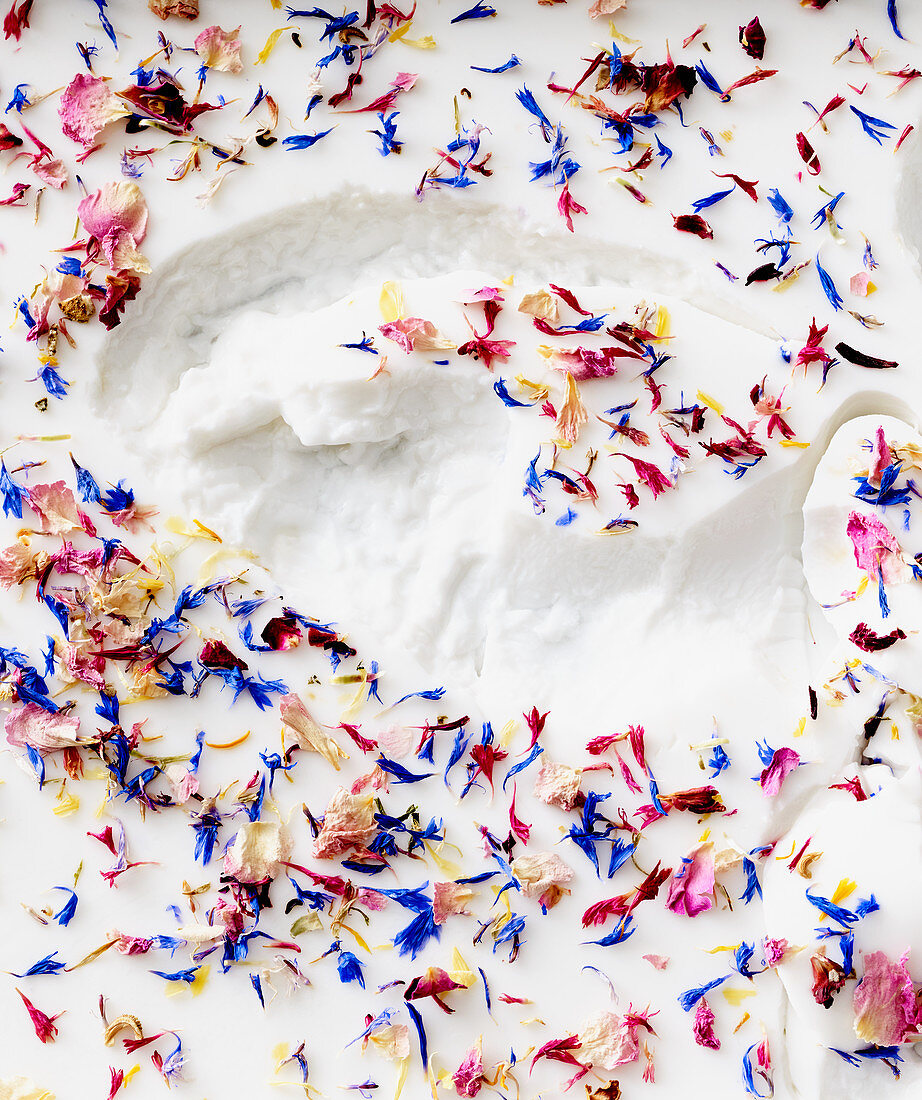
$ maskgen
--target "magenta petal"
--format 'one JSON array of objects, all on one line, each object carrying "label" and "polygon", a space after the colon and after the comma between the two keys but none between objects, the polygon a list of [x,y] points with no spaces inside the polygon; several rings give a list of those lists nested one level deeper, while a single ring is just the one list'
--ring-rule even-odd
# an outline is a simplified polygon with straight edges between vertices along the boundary
[{"label": "magenta petal", "polygon": [[900,546],[898,541],[882,521],[875,516],[854,512],[849,515],[847,533],[852,542],[856,563],[861,569],[865,570],[870,580],[876,580],[881,573],[885,583],[891,583],[899,578],[900,570]]},{"label": "magenta petal", "polygon": [[794,749],[783,747],[774,751],[771,762],[762,772],[760,776],[760,784],[764,793],[768,796],[773,796],[779,793],[786,777],[800,765],[801,761],[798,753]]},{"label": "magenta petal", "polygon": [[683,857],[683,867],[675,874],[670,882],[666,904],[667,908],[674,912],[693,917],[712,908],[715,879],[712,844],[706,843],[698,847],[687,857]]}]

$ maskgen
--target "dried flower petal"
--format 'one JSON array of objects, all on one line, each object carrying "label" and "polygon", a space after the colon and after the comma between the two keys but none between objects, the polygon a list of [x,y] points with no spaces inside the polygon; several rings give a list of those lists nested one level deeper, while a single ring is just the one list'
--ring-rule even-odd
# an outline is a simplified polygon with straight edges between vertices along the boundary
[{"label": "dried flower petal", "polygon": [[297,694],[292,693],[282,697],[279,703],[280,714],[285,727],[293,732],[296,743],[304,750],[319,753],[338,771],[340,767],[339,759],[347,759],[348,755],[332,738],[327,735],[311,716],[303,702]]},{"label": "dried flower petal", "polygon": [[314,842],[314,854],[316,858],[331,858],[355,847],[362,848],[370,841],[377,831],[374,816],[372,797],[353,794],[340,786],[332,795],[325,811],[322,826]]},{"label": "dried flower petal", "polygon": [[31,747],[43,755],[73,747],[79,744],[77,734],[80,724],[80,717],[57,713],[51,713],[35,703],[29,703],[22,707],[11,711],[4,720],[4,728],[8,743],[16,747]]},{"label": "dried flower petal", "polygon": [[241,29],[240,25],[232,31],[224,31],[216,24],[205,29],[195,38],[194,49],[207,68],[222,72],[238,73],[242,71],[243,66],[240,54],[241,44],[238,35]]},{"label": "dried flower petal", "polygon": [[63,131],[66,136],[88,148],[94,145],[99,135],[108,124],[118,119],[127,117],[130,113],[105,81],[89,73],[78,73],[60,96],[59,110]]},{"label": "dried flower petal", "polygon": [[907,1032],[914,1030],[915,998],[913,982],[907,968],[908,952],[896,962],[891,962],[882,950],[863,955],[864,973],[854,991],[855,1033],[861,1041],[886,1046],[901,1043]]},{"label": "dried flower petal", "polygon": [[277,877],[281,869],[281,864],[289,859],[291,848],[291,837],[285,828],[275,823],[256,821],[242,825],[224,859],[224,872],[244,883],[260,883]]},{"label": "dried flower petal", "polygon": [[568,811],[574,807],[580,792],[582,771],[563,764],[554,763],[545,754],[534,788],[534,793],[537,798],[550,805],[554,805]]}]

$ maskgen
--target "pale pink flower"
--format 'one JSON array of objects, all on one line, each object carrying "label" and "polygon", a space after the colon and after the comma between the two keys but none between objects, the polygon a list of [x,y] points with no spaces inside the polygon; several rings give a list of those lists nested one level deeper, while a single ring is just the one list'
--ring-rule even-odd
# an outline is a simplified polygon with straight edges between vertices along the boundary
[{"label": "pale pink flower", "polygon": [[504,294],[500,287],[485,286],[478,289],[474,289],[463,291],[461,297],[457,300],[465,304],[472,304],[482,302],[497,302],[502,303],[504,300]]},{"label": "pale pink flower", "polygon": [[33,171],[43,183],[60,190],[66,185],[68,178],[67,168],[61,158],[35,158],[30,165]]},{"label": "pale pink flower", "polygon": [[630,1017],[606,1011],[602,1011],[588,1021],[579,1034],[580,1043],[579,1060],[597,1069],[612,1070],[619,1066],[636,1061],[639,1055],[639,1047],[636,1022]]},{"label": "pale pink flower", "polygon": [[850,279],[850,293],[855,296],[860,297],[867,297],[869,293],[870,276],[868,272],[864,271],[853,275]]},{"label": "pale pink flower", "polygon": [[0,550],[0,584],[3,588],[8,589],[15,585],[20,584],[35,571],[35,561],[32,551],[20,543],[15,543]]},{"label": "pale pink flower", "polygon": [[573,871],[566,862],[553,852],[538,852],[521,856],[512,862],[511,867],[514,876],[520,885],[522,894],[528,898],[541,897],[550,887],[564,885],[573,879]]},{"label": "pale pink flower", "polygon": [[105,667],[105,657],[95,655],[86,648],[86,643],[82,646],[68,643],[64,649],[64,665],[73,678],[88,684],[96,690],[101,691],[105,689],[104,671]]},{"label": "pale pink flower", "polygon": [[286,829],[276,823],[256,821],[242,826],[224,857],[224,872],[244,883],[258,883],[277,877],[282,863],[288,860],[291,848],[291,839]]},{"label": "pale pink flower", "polygon": [[650,963],[656,970],[664,970],[668,964],[670,960],[669,956],[654,954],[646,954],[641,957]]},{"label": "pale pink flower", "polygon": [[589,9],[589,15],[593,18],[598,18],[605,15],[611,16],[626,7],[627,0],[593,0]]},{"label": "pale pink flower", "polygon": [[171,764],[165,770],[165,775],[170,785],[173,801],[178,805],[184,805],[199,790],[199,781],[197,776],[181,764]]}]

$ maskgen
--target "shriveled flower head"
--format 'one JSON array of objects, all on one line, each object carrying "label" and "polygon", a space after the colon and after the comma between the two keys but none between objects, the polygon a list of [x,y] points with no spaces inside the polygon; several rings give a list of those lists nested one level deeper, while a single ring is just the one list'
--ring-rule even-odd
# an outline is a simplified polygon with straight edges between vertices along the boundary
[{"label": "shriveled flower head", "polygon": [[199,14],[199,0],[148,0],[148,7],[151,12],[163,20],[165,20],[171,16],[192,20],[196,19]]}]

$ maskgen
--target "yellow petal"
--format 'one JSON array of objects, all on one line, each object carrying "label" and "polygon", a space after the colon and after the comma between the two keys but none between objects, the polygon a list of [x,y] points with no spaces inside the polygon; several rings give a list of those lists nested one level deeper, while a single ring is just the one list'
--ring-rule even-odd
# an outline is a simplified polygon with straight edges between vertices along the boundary
[{"label": "yellow petal", "polygon": [[402,1091],[408,1075],[409,1065],[409,1058],[405,1058],[401,1060],[401,1066],[396,1088],[395,1096],[395,1100],[399,1100]]},{"label": "yellow petal", "polygon": [[853,880],[842,878],[839,882],[833,894],[831,899],[834,904],[838,904],[852,894],[857,887],[857,883]]},{"label": "yellow petal", "polygon": [[222,539],[219,535],[196,519],[192,519],[192,526],[190,526],[179,517],[173,516],[166,521],[167,528],[173,533],[193,538],[200,538],[221,543]]},{"label": "yellow petal", "polygon": [[263,48],[258,55],[254,64],[264,64],[272,53],[281,35],[286,28],[282,27],[277,29],[270,33]]},{"label": "yellow petal", "polygon": [[757,994],[757,990],[753,989],[735,989],[731,988],[722,990],[724,997],[728,1003],[734,1006],[738,1006],[742,1001]]},{"label": "yellow petal", "polygon": [[402,289],[399,283],[387,281],[383,284],[379,300],[379,309],[385,322],[393,322],[406,317],[406,308]]},{"label": "yellow petal", "polygon": [[700,401],[719,415],[722,416],[724,412],[724,406],[714,398],[698,389],[697,396]]},{"label": "yellow petal", "polygon": [[662,306],[658,306],[654,331],[655,338],[658,340],[668,339],[670,332],[670,316],[668,310]]},{"label": "yellow petal", "polygon": [[57,816],[64,817],[74,813],[79,809],[80,801],[78,797],[70,794],[62,787],[56,798],[57,805],[53,809],[53,813]]}]

